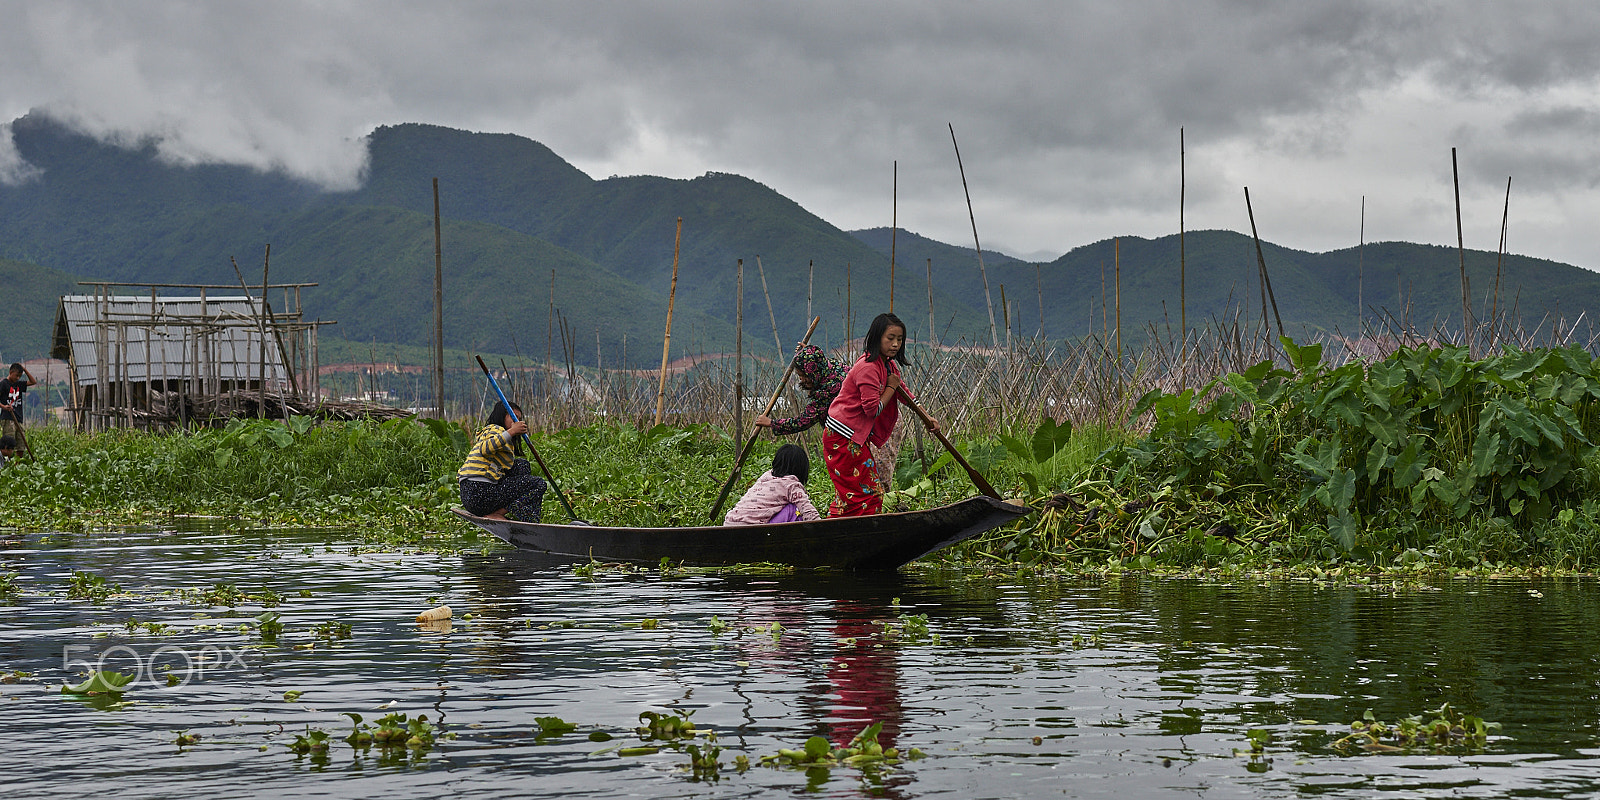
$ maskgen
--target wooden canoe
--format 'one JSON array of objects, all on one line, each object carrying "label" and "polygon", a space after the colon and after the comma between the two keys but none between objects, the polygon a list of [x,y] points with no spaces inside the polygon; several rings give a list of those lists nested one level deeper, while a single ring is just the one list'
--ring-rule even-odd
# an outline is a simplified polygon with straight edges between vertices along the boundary
[{"label": "wooden canoe", "polygon": [[621,528],[563,524],[532,523],[476,517],[459,508],[451,509],[459,516],[519,549],[573,558],[655,565],[665,558],[684,565],[709,566],[764,562],[784,564],[802,568],[830,568],[854,570],[890,570],[1026,515],[1032,509],[978,495],[953,504],[928,510],[764,525],[663,528]]}]

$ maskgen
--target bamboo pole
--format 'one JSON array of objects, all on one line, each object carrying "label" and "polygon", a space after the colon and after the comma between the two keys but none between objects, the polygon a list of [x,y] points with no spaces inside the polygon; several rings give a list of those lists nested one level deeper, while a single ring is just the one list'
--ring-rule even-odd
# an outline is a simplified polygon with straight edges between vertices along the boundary
[{"label": "bamboo pole", "polygon": [[1364,275],[1364,218],[1365,196],[1361,197],[1361,212],[1358,245],[1358,338],[1364,338],[1364,312],[1363,297]]},{"label": "bamboo pole", "polygon": [[[1244,187],[1244,192],[1255,245],[1261,282],[1266,298],[1270,299],[1272,312],[1276,321],[1280,338],[1284,335],[1282,323],[1275,300],[1259,237],[1253,215],[1253,209],[1250,202],[1248,187]],[[1266,312],[1265,305],[1263,311],[1263,320]]]},{"label": "bamboo pole", "polygon": [[439,418],[444,418],[445,393],[444,386],[444,360],[442,338],[442,235],[440,206],[439,179],[435,176],[432,180],[435,242],[434,320],[434,357],[435,375],[434,386],[436,411]]},{"label": "bamboo pole", "polygon": [[1180,126],[1180,326],[1183,343],[1181,357],[1187,350],[1188,328],[1186,318],[1186,251],[1184,214],[1186,199],[1186,157],[1184,141],[1184,129]]},{"label": "bamboo pole", "polygon": [[1043,339],[1043,323],[1044,315],[1042,299],[1042,281],[1040,264],[1034,263],[1036,275],[1036,291],[1038,302],[1038,329],[1036,335],[1038,339]]},{"label": "bamboo pole", "polygon": [[927,258],[927,265],[928,312],[929,328],[929,340],[936,349],[937,346],[937,331],[935,323],[933,296],[933,285],[931,269],[931,258]]},{"label": "bamboo pole", "polygon": [[[735,401],[734,407],[735,417],[734,431],[743,431],[742,413],[743,407],[743,382],[742,329],[744,302],[743,287],[743,260],[739,258],[737,267],[736,292],[736,356],[734,389]],[[758,257],[758,267],[760,262]]]},{"label": "bamboo pole", "polygon": [[1451,152],[1455,202],[1455,212],[1458,236],[1458,252],[1462,300],[1462,326],[1463,342],[1467,343],[1470,351],[1470,332],[1471,328],[1469,288],[1464,259],[1464,243],[1456,149],[1452,147]]},{"label": "bamboo pole", "polygon": [[[769,314],[769,320],[771,324],[775,344],[779,360],[785,356],[783,346],[779,336],[764,270],[760,256],[757,255],[758,272],[761,279],[763,293]],[[742,281],[742,258],[740,264],[740,275]],[[742,289],[741,291],[741,310],[742,308]]]},{"label": "bamboo pole", "polygon": [[814,285],[814,260],[808,260],[808,276],[807,299],[807,318],[812,318],[813,287]]},{"label": "bamboo pole", "polygon": [[671,282],[669,292],[669,299],[664,336],[654,424],[661,424],[663,415],[666,374],[670,348],[671,330],[678,273],[679,256],[681,243],[682,217],[677,218]]},{"label": "bamboo pole", "polygon": [[891,258],[889,274],[889,314],[894,312],[896,252],[897,220],[897,159],[893,164],[892,203],[891,246]]},{"label": "bamboo pole", "polygon": [[1115,334],[1116,348],[1115,373],[1120,385],[1123,350],[1122,343],[1121,308],[1120,303],[1120,238],[1114,238],[1114,276],[1115,306]]},{"label": "bamboo pole", "polygon": [[970,193],[964,173],[964,169],[953,129],[953,123],[949,126],[961,176],[975,242],[975,248],[985,293],[985,298],[991,333],[991,342],[993,347],[998,349],[999,343],[991,296],[975,221],[975,217],[970,199]]},{"label": "bamboo pole", "polygon": [[1494,293],[1491,302],[1491,312],[1490,319],[1495,331],[1491,334],[1490,348],[1494,346],[1498,337],[1499,324],[1498,319],[1498,300],[1500,292],[1503,258],[1507,249],[1507,242],[1509,211],[1509,198],[1511,186],[1511,176],[1508,175],[1506,195],[1498,252]]}]

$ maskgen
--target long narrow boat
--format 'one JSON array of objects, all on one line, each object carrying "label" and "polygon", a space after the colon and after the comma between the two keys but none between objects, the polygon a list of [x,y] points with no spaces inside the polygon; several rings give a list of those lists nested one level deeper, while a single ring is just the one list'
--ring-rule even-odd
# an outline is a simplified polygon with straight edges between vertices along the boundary
[{"label": "long narrow boat", "polygon": [[453,511],[473,524],[520,549],[581,559],[656,564],[664,558],[687,565],[708,566],[763,562],[785,564],[803,568],[830,568],[856,570],[890,570],[1026,515],[1032,509],[978,495],[950,505],[927,510],[858,517],[839,517],[813,521],[737,527],[625,528],[523,522],[476,517],[457,507]]}]

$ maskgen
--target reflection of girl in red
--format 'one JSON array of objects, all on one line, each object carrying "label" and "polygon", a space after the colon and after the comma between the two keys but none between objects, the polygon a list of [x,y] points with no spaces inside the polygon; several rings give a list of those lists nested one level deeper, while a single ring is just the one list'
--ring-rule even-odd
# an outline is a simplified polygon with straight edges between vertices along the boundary
[{"label": "reflection of girl in red", "polygon": [[877,741],[886,748],[895,746],[904,715],[898,691],[898,672],[893,648],[874,646],[874,641],[882,631],[880,624],[864,618],[874,610],[840,602],[840,615],[833,629],[837,647],[828,671],[832,692],[837,699],[829,711],[831,737],[836,746],[846,746],[858,734],[872,723],[881,721],[884,725]]}]

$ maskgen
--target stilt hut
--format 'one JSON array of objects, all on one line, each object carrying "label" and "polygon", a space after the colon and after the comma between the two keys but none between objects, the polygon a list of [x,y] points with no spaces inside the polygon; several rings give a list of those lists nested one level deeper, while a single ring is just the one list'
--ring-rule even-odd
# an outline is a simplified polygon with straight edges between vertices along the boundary
[{"label": "stilt hut", "polygon": [[[274,313],[264,298],[219,286],[152,284],[86,284],[95,287],[95,293],[61,297],[51,353],[69,363],[74,419],[80,429],[165,426],[243,416],[281,416],[302,394],[314,397],[315,387],[303,385],[307,378],[315,383],[316,323],[302,322],[298,302],[299,288],[315,284],[281,284],[264,288],[294,290],[292,310]],[[147,289],[147,294],[112,294],[112,288]],[[179,296],[157,294],[160,287],[196,293]]]}]

